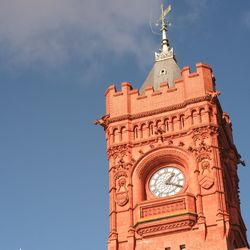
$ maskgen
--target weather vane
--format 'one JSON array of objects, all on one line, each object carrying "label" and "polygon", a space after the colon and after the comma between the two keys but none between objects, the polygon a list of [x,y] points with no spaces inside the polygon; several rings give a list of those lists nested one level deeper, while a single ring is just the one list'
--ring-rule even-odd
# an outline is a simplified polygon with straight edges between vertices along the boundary
[{"label": "weather vane", "polygon": [[164,6],[162,2],[161,7],[161,18],[160,16],[161,24],[161,30],[162,32],[165,28],[167,31],[167,23],[166,19],[167,15],[171,12],[172,8],[172,6],[170,5],[166,8],[164,10]]},{"label": "weather vane", "polygon": [[162,34],[161,49],[164,53],[165,52],[169,51],[169,45],[167,37],[167,31],[168,23],[166,19],[167,15],[171,12],[172,8],[172,6],[170,5],[166,8],[164,10],[164,6],[165,5],[161,4],[161,18],[160,16],[161,24],[161,30]]},{"label": "weather vane", "polygon": [[[169,7],[164,8],[164,4],[162,2],[161,7],[161,13],[160,17],[157,21],[156,24],[157,26],[161,25],[161,30],[160,28],[162,38],[161,41],[161,47],[159,51],[159,53],[155,53],[155,60],[157,61],[162,60],[168,58],[174,58],[174,53],[173,48],[170,48],[167,36],[168,26],[170,26],[170,24],[167,19],[167,17],[172,10],[172,6],[170,5],[167,6]],[[151,29],[152,31],[152,28]]]}]

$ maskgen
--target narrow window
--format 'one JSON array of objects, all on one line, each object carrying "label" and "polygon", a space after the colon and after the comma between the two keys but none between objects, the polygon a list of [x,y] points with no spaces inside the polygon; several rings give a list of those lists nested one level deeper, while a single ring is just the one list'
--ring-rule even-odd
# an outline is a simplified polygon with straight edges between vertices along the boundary
[{"label": "narrow window", "polygon": [[138,128],[137,125],[134,129],[134,139],[138,139]]},{"label": "narrow window", "polygon": [[185,119],[183,114],[180,118],[180,125],[181,129],[184,129],[185,125]]},{"label": "narrow window", "polygon": [[150,123],[149,128],[149,135],[152,136],[154,135],[154,128],[153,123]]},{"label": "narrow window", "polygon": [[180,245],[180,250],[186,250],[186,246],[184,245]]},{"label": "narrow window", "polygon": [[165,128],[166,132],[169,131],[169,120],[167,118],[165,121]]},{"label": "narrow window", "polygon": [[116,143],[118,142],[118,129],[114,129],[113,132],[113,142]]},{"label": "narrow window", "polygon": [[169,247],[165,248],[165,250],[172,250],[170,249],[172,248]]}]

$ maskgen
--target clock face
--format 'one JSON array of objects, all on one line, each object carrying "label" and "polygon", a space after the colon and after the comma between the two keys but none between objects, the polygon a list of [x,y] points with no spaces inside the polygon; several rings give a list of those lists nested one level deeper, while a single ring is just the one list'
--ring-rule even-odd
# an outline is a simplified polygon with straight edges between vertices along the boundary
[{"label": "clock face", "polygon": [[185,182],[185,178],[183,173],[178,168],[170,167],[166,167],[162,168],[152,175],[149,182],[149,188],[152,194],[156,197],[164,197],[174,195],[181,191],[183,187]]}]

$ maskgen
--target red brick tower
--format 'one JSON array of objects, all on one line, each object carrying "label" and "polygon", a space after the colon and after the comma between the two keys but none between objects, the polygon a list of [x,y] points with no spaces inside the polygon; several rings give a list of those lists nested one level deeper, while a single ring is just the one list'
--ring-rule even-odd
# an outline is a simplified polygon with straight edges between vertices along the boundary
[{"label": "red brick tower", "polygon": [[189,67],[184,67],[181,71],[176,62],[173,51],[169,46],[167,38],[167,27],[165,18],[171,7],[165,10],[162,7],[162,43],[160,53],[156,54],[156,61],[148,77],[140,90],[133,89],[130,83],[126,82],[122,83],[120,92],[112,85],[106,90],[106,115],[96,122],[104,127],[106,135],[109,164],[110,196],[110,233],[108,243],[108,250],[178,250],[182,249],[193,250],[223,250],[248,249],[245,226],[241,216],[240,209],[237,168],[241,160],[233,141],[232,132],[232,126],[228,114],[222,111],[218,98],[219,93],[215,87],[215,80],[210,66],[200,63],[196,65],[196,71],[191,73]]}]

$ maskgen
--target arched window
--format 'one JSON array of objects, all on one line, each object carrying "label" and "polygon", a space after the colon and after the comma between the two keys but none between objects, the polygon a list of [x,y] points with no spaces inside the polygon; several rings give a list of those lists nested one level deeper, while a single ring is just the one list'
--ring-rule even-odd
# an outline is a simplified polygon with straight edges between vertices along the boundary
[{"label": "arched window", "polygon": [[145,138],[143,139],[147,138],[147,129],[146,124],[142,124],[141,127],[141,138]]},{"label": "arched window", "polygon": [[135,126],[134,129],[134,139],[138,139],[139,137],[139,133],[138,126]]},{"label": "arched window", "polygon": [[154,134],[154,126],[152,122],[150,123],[149,124],[149,136],[153,136]]},{"label": "arched window", "polygon": [[201,123],[206,121],[206,117],[205,119],[206,113],[204,108],[203,108],[201,109],[200,110],[200,121]]},{"label": "arched window", "polygon": [[198,113],[196,110],[193,110],[191,114],[192,118],[192,125],[197,124],[199,122],[199,118]]},{"label": "arched window", "polygon": [[170,130],[169,125],[169,120],[167,117],[167,120],[166,118],[164,122],[165,126],[165,131],[168,132]]},{"label": "arched window", "polygon": [[113,141],[114,143],[118,142],[119,138],[118,137],[118,130],[116,127],[113,131]]},{"label": "arched window", "polygon": [[121,128],[120,141],[122,141],[126,139],[126,132],[127,134],[126,129],[127,128],[123,127]]},{"label": "arched window", "polygon": [[178,130],[178,120],[176,116],[172,118],[172,122],[173,130],[174,131]]},{"label": "arched window", "polygon": [[180,117],[180,128],[183,129],[185,128],[185,117],[186,116],[182,115]]}]

